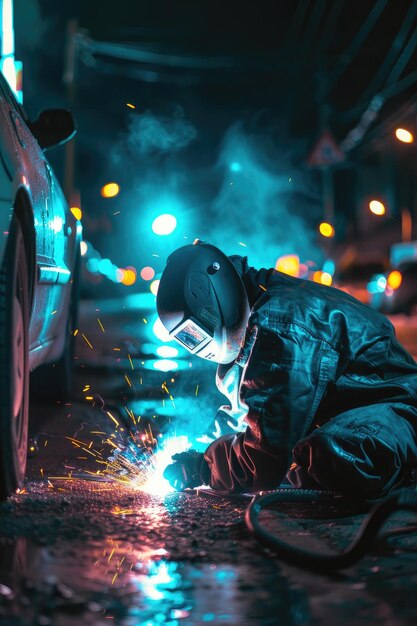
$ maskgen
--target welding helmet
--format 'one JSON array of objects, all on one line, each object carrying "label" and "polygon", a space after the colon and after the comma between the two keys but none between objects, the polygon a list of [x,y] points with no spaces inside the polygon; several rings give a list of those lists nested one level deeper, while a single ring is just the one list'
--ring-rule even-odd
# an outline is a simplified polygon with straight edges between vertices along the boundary
[{"label": "welding helmet", "polygon": [[160,280],[157,295],[157,308],[160,319],[170,336],[175,339],[191,353],[202,358],[225,364],[234,360],[238,354],[243,340],[250,311],[247,295],[240,275],[230,259],[219,249],[213,245],[196,240],[194,244],[181,247],[170,255]]}]

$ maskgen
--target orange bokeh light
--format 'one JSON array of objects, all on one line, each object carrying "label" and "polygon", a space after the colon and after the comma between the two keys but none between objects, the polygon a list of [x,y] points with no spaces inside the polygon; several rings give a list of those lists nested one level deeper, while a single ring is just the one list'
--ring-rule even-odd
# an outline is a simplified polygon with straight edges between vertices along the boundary
[{"label": "orange bokeh light", "polygon": [[78,221],[82,219],[82,210],[78,207],[74,206],[70,208],[71,213],[72,213],[76,220],[78,220]]},{"label": "orange bokeh light", "polygon": [[120,187],[117,183],[113,182],[111,182],[106,184],[101,188],[100,192],[103,198],[110,198],[114,197],[118,195],[120,191]]},{"label": "orange bokeh light", "polygon": [[394,270],[389,273],[387,280],[387,283],[392,290],[396,289],[401,285],[402,281],[402,276],[401,272],[397,270]]},{"label": "orange bokeh light", "polygon": [[136,281],[136,276],[137,276],[135,268],[134,268],[130,266],[126,268],[124,268],[124,274],[121,283],[126,286],[130,286],[134,284]]}]

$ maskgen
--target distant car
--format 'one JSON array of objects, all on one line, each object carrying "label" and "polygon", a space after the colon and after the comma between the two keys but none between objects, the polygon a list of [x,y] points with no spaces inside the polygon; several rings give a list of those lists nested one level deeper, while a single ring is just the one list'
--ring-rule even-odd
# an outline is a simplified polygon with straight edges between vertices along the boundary
[{"label": "distant car", "polygon": [[70,111],[55,109],[43,111],[35,122],[31,122],[16,99],[4,77],[0,74],[0,352],[0,499],[7,497],[21,485],[25,473],[27,452],[29,400],[29,372],[42,365],[52,364],[42,375],[49,385],[68,385],[70,367],[72,330],[77,310],[76,298],[71,298],[76,289],[76,275],[80,245],[81,227],[70,211],[60,186],[43,152],[46,148],[63,143],[74,135],[76,127]]},{"label": "distant car", "polygon": [[374,293],[371,301],[371,305],[386,314],[394,314],[403,313],[407,315],[417,315],[417,260],[405,261],[376,279],[376,282],[379,289],[372,290]]},{"label": "distant car", "polygon": [[373,260],[369,261],[354,262],[350,264],[345,268],[336,270],[333,281],[333,286],[342,290],[348,293],[362,302],[366,304],[370,303],[371,296],[367,288],[368,283],[373,275],[386,272],[386,264],[382,261]]}]

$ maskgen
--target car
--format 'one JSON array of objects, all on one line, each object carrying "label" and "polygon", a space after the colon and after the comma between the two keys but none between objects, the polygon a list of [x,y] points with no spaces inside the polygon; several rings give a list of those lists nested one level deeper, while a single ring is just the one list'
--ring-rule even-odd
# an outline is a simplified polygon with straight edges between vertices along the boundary
[{"label": "car", "polygon": [[35,121],[30,121],[24,109],[17,101],[4,76],[0,72],[0,500],[8,497],[22,485],[26,467],[28,433],[30,372],[42,366],[44,374],[37,380],[48,381],[49,385],[68,385],[73,334],[72,330],[77,311],[76,294],[76,281],[82,227],[71,212],[57,178],[44,154],[45,149],[64,143],[75,134],[75,123],[71,113],[63,109],[44,110]]},{"label": "car", "polygon": [[[417,259],[404,261],[384,274],[377,277],[370,284],[368,288],[373,294],[371,305],[387,315],[396,314],[417,315]],[[376,282],[376,288],[373,287]]]},{"label": "car", "polygon": [[373,275],[384,273],[388,264],[381,260],[372,259],[358,261],[356,260],[348,265],[341,268],[336,268],[333,282],[333,286],[351,295],[366,304],[370,304],[371,296],[367,286]]}]

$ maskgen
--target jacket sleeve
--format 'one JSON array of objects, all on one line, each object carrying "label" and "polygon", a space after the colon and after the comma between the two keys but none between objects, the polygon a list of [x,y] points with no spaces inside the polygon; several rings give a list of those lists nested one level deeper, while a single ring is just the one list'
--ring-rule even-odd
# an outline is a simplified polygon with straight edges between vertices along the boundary
[{"label": "jacket sleeve", "polygon": [[327,386],[333,375],[336,360],[333,350],[324,342],[314,337],[305,329],[294,323],[287,323],[273,331],[259,327],[256,340],[247,364],[240,390],[241,398],[248,408],[246,419],[248,426],[244,432],[226,435],[213,442],[204,454],[211,472],[210,484],[212,488],[237,492],[277,488],[281,482],[291,462],[291,451],[296,442],[306,434]]}]

